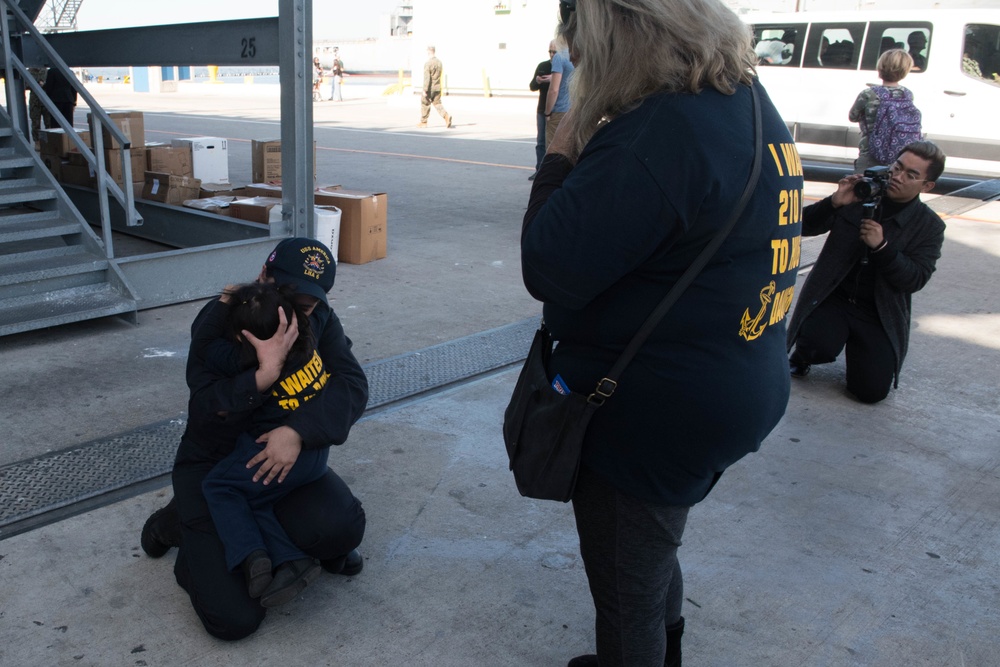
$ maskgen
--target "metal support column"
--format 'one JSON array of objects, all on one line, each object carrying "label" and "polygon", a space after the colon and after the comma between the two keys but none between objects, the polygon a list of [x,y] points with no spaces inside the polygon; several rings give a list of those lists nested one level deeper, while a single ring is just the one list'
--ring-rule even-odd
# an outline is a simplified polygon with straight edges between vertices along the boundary
[{"label": "metal support column", "polygon": [[280,233],[290,233],[295,236],[315,237],[314,200],[312,65],[312,0],[279,0],[279,60],[281,93],[282,189],[282,221],[284,228]]},{"label": "metal support column", "polygon": [[[6,101],[8,113],[12,121],[14,131],[25,131],[27,117],[25,107],[24,86],[23,82],[15,71],[12,61],[12,34],[6,1],[0,3],[0,31],[2,35],[4,55],[4,77],[6,84]],[[16,51],[20,52],[19,46]]]}]

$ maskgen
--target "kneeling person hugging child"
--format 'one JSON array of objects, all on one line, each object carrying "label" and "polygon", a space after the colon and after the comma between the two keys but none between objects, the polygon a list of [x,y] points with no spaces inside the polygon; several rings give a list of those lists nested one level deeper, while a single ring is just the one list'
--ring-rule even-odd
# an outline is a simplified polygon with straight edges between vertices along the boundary
[{"label": "kneeling person hugging child", "polygon": [[294,288],[263,283],[254,283],[226,288],[220,300],[228,304],[224,335],[206,346],[205,363],[221,375],[234,375],[259,365],[252,339],[266,340],[287,324],[298,327],[298,336],[280,369],[261,369],[272,383],[260,391],[268,396],[252,413],[252,429],[240,436],[232,453],[217,463],[203,481],[202,489],[219,536],[224,544],[227,565],[231,572],[243,567],[250,597],[259,598],[262,606],[273,607],[290,601],[320,574],[320,564],[295,546],[275,516],[274,503],[290,492],[323,476],[327,468],[328,448],[303,449],[292,464],[282,468],[260,465],[264,442],[257,442],[261,435],[283,424],[289,414],[323,390],[329,376],[318,353],[307,315],[294,299]]}]

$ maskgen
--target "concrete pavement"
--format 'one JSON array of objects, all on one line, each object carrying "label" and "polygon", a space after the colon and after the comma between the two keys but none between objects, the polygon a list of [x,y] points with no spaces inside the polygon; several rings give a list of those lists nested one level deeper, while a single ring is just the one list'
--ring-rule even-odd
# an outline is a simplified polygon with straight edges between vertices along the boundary
[{"label": "concrete pavement", "polygon": [[[1000,233],[994,205],[949,220],[944,255],[930,284],[914,297],[914,328],[900,387],[876,407],[861,405],[844,394],[842,362],[820,367],[794,385],[787,415],[761,448],[727,472],[709,498],[691,512],[681,556],[686,588],[686,666],[983,666],[996,664],[1000,618],[998,574],[1000,317],[995,289]],[[143,520],[170,497],[169,487],[151,491],[0,541],[0,665],[485,665],[556,665],[593,648],[591,607],[569,506],[519,498],[509,473],[498,426],[517,371],[507,369],[365,417],[330,460],[364,504],[368,517],[364,571],[356,577],[323,576],[295,601],[270,613],[257,635],[238,643],[222,643],[205,634],[171,573],[175,551],[156,561],[143,555],[137,541]],[[540,309],[521,288],[516,246],[533,154],[533,100],[446,99],[460,125],[451,132],[410,130],[416,100],[350,99],[317,112],[320,173],[341,174],[344,186],[381,188],[390,193],[390,257],[368,265],[339,267],[334,303],[363,362],[409,352],[536,315]],[[183,414],[187,328],[199,302],[141,312],[138,327],[107,320],[0,339],[5,446],[0,448],[1,466]],[[123,93],[104,102],[111,108],[151,108],[146,131],[230,136],[239,147],[251,122],[275,123],[272,109],[250,94],[238,121],[184,97],[136,98]],[[234,150],[232,178],[249,171],[248,156]],[[806,193],[821,197],[831,186],[817,183]]]}]

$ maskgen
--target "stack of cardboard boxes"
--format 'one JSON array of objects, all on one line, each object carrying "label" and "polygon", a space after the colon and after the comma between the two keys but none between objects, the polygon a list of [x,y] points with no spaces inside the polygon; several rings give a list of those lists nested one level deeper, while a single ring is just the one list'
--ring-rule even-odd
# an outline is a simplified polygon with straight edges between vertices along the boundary
[{"label": "stack of cardboard boxes", "polygon": [[[105,165],[109,174],[120,187],[132,187],[134,196],[140,197],[144,181],[143,176],[146,169],[146,152],[143,113],[138,111],[108,112],[112,121],[130,142],[130,163],[131,179],[126,183],[121,144],[115,140],[107,129],[103,130],[102,137]],[[90,115],[88,113],[88,124],[92,126]]]},{"label": "stack of cardboard boxes", "polygon": [[[387,194],[347,190],[338,185],[326,185],[315,188],[314,204],[320,208],[336,207],[341,213],[338,248],[331,248],[338,256],[338,261],[353,264],[361,264],[384,258],[386,253]],[[252,141],[252,174],[254,183],[246,187],[247,194],[281,197],[281,144],[278,140]],[[314,143],[314,173],[316,162],[315,147]]]},{"label": "stack of cardboard boxes", "polygon": [[[191,208],[257,223],[267,224],[281,221],[281,146],[278,140],[252,141],[252,174],[254,183],[243,187],[228,183],[228,142],[222,138],[200,137],[178,139],[168,143],[145,143],[143,115],[140,111],[108,113],[112,120],[131,142],[131,160],[132,186],[138,198]],[[338,261],[353,264],[362,264],[386,257],[387,194],[343,189],[338,184],[315,187],[314,204],[319,208],[339,210],[341,215],[338,248],[331,248],[338,256]],[[44,130],[40,138],[42,158],[57,179],[67,183],[92,186],[95,180],[92,170],[69,137],[61,130]],[[103,139],[108,174],[120,185],[124,185],[125,176],[122,163],[120,146],[106,130]],[[81,139],[91,147],[89,132],[79,132]]]},{"label": "stack of cardboard boxes", "polygon": [[[93,174],[88,167],[85,159],[79,149],[68,134],[60,128],[42,130],[39,135],[39,148],[42,161],[58,181],[76,185],[91,185],[93,181]],[[79,138],[86,146],[91,147],[90,133],[86,131],[76,131]]]}]

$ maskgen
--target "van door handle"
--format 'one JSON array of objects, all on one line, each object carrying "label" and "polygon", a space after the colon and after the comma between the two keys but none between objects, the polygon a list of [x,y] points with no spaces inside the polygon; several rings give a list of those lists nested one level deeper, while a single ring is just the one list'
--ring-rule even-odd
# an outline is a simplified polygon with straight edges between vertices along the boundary
[{"label": "van door handle", "polygon": [[947,95],[956,96],[964,96],[968,94],[966,92],[954,91],[946,90],[943,92]]}]

